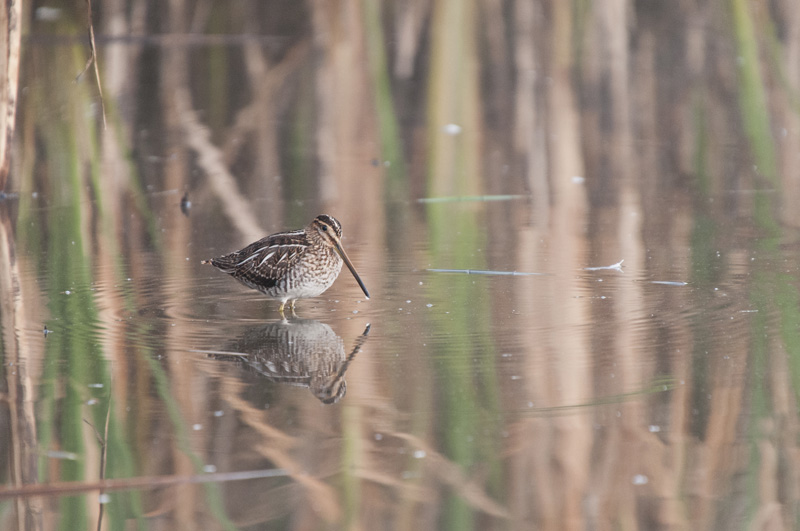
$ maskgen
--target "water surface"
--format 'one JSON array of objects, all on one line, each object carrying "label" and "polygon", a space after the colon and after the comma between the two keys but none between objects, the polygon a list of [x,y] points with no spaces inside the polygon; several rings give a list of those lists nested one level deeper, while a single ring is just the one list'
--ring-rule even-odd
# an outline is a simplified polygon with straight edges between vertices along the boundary
[{"label": "water surface", "polygon": [[[794,529],[798,522],[798,394],[800,390],[800,316],[796,164],[800,146],[800,120],[796,109],[799,8],[784,6],[773,13],[739,0],[695,7],[622,2],[444,2],[238,3],[169,2],[120,12],[100,1],[95,22],[108,128],[103,130],[97,85],[90,76],[74,81],[86,61],[84,4],[30,13],[12,174],[0,210],[0,321],[2,366],[0,529]],[[200,261],[232,251],[275,231],[299,229],[321,213],[333,214],[344,226],[344,245],[373,297],[367,301],[347,269],[324,295],[297,303],[297,315],[283,320],[275,303]]]}]

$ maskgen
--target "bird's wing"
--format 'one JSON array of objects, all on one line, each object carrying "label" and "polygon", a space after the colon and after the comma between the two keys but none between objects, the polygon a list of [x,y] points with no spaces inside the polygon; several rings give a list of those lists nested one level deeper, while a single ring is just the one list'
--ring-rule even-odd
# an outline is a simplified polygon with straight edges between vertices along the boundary
[{"label": "bird's wing", "polygon": [[245,282],[267,288],[274,286],[299,259],[302,254],[310,245],[303,231],[297,231],[269,236],[251,244],[240,250],[225,256],[212,260],[212,264],[221,270]]}]

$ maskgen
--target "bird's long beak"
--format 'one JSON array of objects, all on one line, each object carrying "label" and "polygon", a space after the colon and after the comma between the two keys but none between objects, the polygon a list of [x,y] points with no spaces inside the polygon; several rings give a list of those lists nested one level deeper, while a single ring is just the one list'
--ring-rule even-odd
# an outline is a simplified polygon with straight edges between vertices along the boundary
[{"label": "bird's long beak", "polygon": [[335,241],[334,249],[341,256],[349,270],[355,278],[365,295],[368,300],[370,297],[368,291],[356,270],[350,260],[340,243],[337,241]]}]

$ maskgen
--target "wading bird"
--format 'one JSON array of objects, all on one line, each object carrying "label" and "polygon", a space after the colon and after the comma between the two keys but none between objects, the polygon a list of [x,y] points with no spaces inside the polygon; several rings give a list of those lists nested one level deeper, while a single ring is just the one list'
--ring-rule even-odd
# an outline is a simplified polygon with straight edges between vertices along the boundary
[{"label": "wading bird", "polygon": [[318,296],[328,289],[339,275],[344,262],[369,300],[369,293],[341,244],[342,230],[340,222],[330,215],[318,215],[305,229],[273,234],[255,242],[238,251],[220,257],[202,261],[203,264],[210,264],[235,278],[245,285],[261,292],[273,299],[282,301],[279,310],[282,315],[287,301],[293,313],[296,300]]}]

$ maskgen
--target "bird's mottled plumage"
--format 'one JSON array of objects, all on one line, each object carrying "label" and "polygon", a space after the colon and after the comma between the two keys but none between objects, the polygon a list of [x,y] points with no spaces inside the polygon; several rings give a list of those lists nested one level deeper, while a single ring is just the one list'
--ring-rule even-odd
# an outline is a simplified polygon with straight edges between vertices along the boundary
[{"label": "bird's mottled plumage", "polygon": [[315,218],[308,226],[301,230],[273,234],[255,242],[238,251],[216,258],[204,261],[231,275],[247,286],[258,290],[272,298],[281,301],[280,312],[288,300],[293,309],[296,299],[317,297],[331,286],[340,273],[344,261],[368,299],[368,292],[341,245],[342,228],[340,222],[331,216],[323,214]]}]

